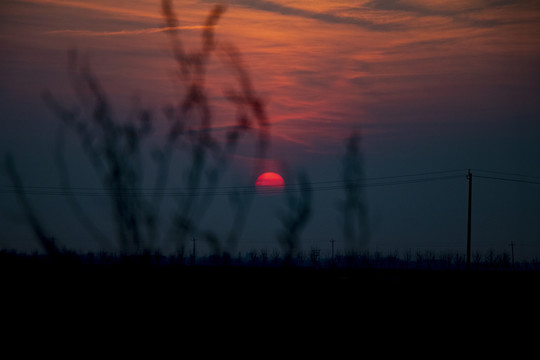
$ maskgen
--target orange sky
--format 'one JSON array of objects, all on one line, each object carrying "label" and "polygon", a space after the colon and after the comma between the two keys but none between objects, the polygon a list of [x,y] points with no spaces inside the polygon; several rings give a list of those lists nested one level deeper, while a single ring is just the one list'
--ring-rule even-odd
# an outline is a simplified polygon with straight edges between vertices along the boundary
[{"label": "orange sky", "polygon": [[[266,99],[275,136],[306,146],[307,151],[324,151],[319,145],[328,138],[339,139],[346,133],[359,127],[380,126],[379,131],[392,131],[388,126],[400,119],[379,118],[374,110],[384,106],[407,106],[411,103],[424,103],[438,108],[464,106],[463,111],[483,111],[482,99],[463,99],[476,94],[482,87],[505,86],[528,81],[527,68],[537,64],[540,45],[540,10],[534,1],[500,2],[480,1],[326,1],[228,1],[228,9],[216,30],[218,41],[225,44],[233,43],[240,49],[259,93]],[[94,1],[29,0],[4,4],[2,34],[4,46],[16,48],[13,60],[43,50],[43,71],[61,71],[64,49],[75,46],[90,57],[93,66],[108,88],[122,103],[135,91],[140,92],[147,101],[156,106],[174,98],[171,76],[175,69],[164,33],[159,3],[152,0],[130,1]],[[211,1],[175,1],[174,5],[181,22],[182,36],[192,49],[198,48],[201,26],[212,5]],[[228,85],[218,57],[214,57],[212,76],[223,86]],[[48,84],[55,91],[65,91],[65,83]],[[224,90],[216,87],[213,91],[218,98]],[[463,86],[471,89],[472,94],[462,93]],[[335,130],[329,133],[326,129],[331,126]]]},{"label": "orange sky", "polygon": [[[415,140],[468,129],[477,131],[497,123],[507,123],[506,117],[515,117],[528,124],[538,111],[538,79],[540,72],[540,4],[531,0],[509,1],[444,1],[412,0],[316,1],[235,0],[226,2],[227,10],[215,28],[217,47],[208,66],[207,89],[212,96],[214,127],[234,125],[236,112],[223,94],[239,85],[224,61],[223,49],[231,44],[239,49],[256,91],[267,106],[276,161],[302,154],[336,155],[342,152],[343,139],[355,131],[361,131],[374,152],[398,140]],[[145,106],[159,112],[162,107],[177,102],[182,90],[161,11],[160,1],[23,0],[2,2],[0,44],[3,50],[1,73],[4,84],[9,84],[8,96],[19,99],[38,99],[44,89],[68,99],[73,96],[66,73],[66,52],[74,47],[87,59],[120,113],[129,112],[135,97]],[[173,1],[179,21],[179,30],[188,52],[194,53],[200,49],[205,19],[212,8],[213,1]]]}]

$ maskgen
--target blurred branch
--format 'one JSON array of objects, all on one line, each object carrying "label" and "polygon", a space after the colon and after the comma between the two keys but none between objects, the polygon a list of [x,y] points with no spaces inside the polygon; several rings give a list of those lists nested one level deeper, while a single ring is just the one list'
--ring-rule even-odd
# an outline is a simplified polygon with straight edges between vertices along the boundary
[{"label": "blurred branch", "polygon": [[[254,92],[250,77],[242,60],[240,53],[234,45],[230,44],[222,46],[224,60],[229,66],[235,74],[240,87],[240,92],[231,89],[227,90],[226,95],[227,99],[237,107],[237,127],[229,133],[230,146],[234,147],[234,142],[239,136],[241,132],[255,128],[251,117],[255,118],[257,133],[257,146],[255,156],[256,159],[264,159],[269,146],[270,138],[269,130],[270,124],[267,115],[264,101],[258,96]],[[254,169],[255,171],[254,176],[259,174],[260,168],[260,160]]]},{"label": "blurred branch", "polygon": [[283,229],[278,239],[286,254],[286,258],[290,258],[294,252],[298,250],[300,243],[300,234],[307,224],[311,215],[311,209],[312,189],[307,174],[302,172],[298,176],[298,183],[300,187],[300,192],[296,195],[291,192],[287,194],[288,213],[282,214],[281,218]]},{"label": "blurred branch", "polygon": [[56,255],[59,251],[54,241],[54,237],[50,237],[39,220],[27,197],[23,183],[15,165],[13,158],[11,154],[6,154],[5,159],[5,167],[7,174],[15,189],[15,194],[21,206],[25,216],[34,234],[45,251],[50,255]]},{"label": "blurred branch", "polygon": [[[152,211],[139,193],[142,171],[140,144],[151,131],[151,120],[149,112],[141,110],[136,122],[123,124],[115,120],[107,95],[87,64],[79,59],[77,51],[70,51],[69,56],[69,72],[71,81],[80,103],[77,110],[67,110],[49,93],[45,93],[43,98],[56,115],[78,135],[82,147],[102,182],[104,188],[108,190],[114,217],[120,249],[127,252],[136,251],[153,243],[155,234],[155,223]],[[57,148],[57,162],[64,184],[68,181],[61,153],[62,148]],[[92,228],[91,222],[79,211],[79,218],[87,227]],[[72,206],[79,206],[71,200]],[[142,233],[143,227],[146,231],[146,236]]]},{"label": "blurred branch", "polygon": [[360,145],[361,139],[360,134],[353,133],[347,140],[346,145],[346,152],[343,159],[343,180],[345,195],[345,199],[341,208],[343,215],[343,232],[346,245],[349,249],[356,250],[364,248],[369,243],[370,232],[367,214],[367,204],[362,187],[358,186],[358,181],[364,178],[364,168]]},{"label": "blurred branch", "polygon": [[[127,123],[120,122],[115,115],[109,98],[86,60],[75,49],[68,53],[68,74],[78,104],[68,110],[47,91],[43,96],[44,101],[65,126],[75,133],[85,154],[109,196],[119,249],[124,252],[138,251],[155,245],[160,236],[158,222],[163,201],[163,189],[167,187],[173,152],[180,147],[187,156],[184,167],[186,177],[181,185],[192,190],[204,186],[211,188],[217,187],[242,134],[254,131],[256,138],[254,176],[259,171],[269,145],[269,124],[264,102],[256,95],[250,78],[241,59],[239,51],[231,45],[219,47],[215,34],[215,27],[227,8],[221,5],[214,6],[207,17],[201,35],[201,46],[196,52],[188,52],[185,48],[178,28],[179,22],[170,0],[162,0],[162,14],[176,62],[180,70],[182,86],[185,90],[175,106],[168,106],[163,110],[169,126],[164,144],[153,151],[152,156],[157,166],[153,193],[148,200],[140,191],[144,172],[142,152],[143,143],[152,133],[153,116],[149,111],[138,108]],[[233,216],[232,227],[221,243],[216,233],[200,228],[201,221],[213,201],[215,193],[210,191],[196,196],[178,197],[176,210],[172,217],[172,231],[168,232],[174,239],[178,248],[183,249],[186,238],[199,234],[215,252],[230,249],[235,246],[246,219],[252,196],[248,194],[237,194],[229,198]],[[213,134],[214,121],[210,103],[211,99],[205,84],[209,62],[216,49],[222,49],[225,55],[222,59],[235,76],[238,89],[229,91],[227,98],[237,109],[236,123],[222,140]],[[65,149],[62,129],[56,142],[55,157],[66,199],[74,214],[87,231],[103,245],[108,240],[83,209],[72,192],[65,156]]]},{"label": "blurred branch", "polygon": [[[166,115],[174,124],[169,135],[170,144],[182,137],[187,137],[190,163],[187,169],[186,187],[195,189],[205,183],[207,187],[214,187],[218,185],[224,171],[226,170],[230,155],[234,152],[242,134],[251,130],[252,124],[257,123],[258,132],[255,160],[258,164],[265,156],[268,145],[268,121],[263,101],[255,96],[249,75],[240,59],[239,53],[233,46],[221,47],[227,55],[225,62],[235,75],[241,89],[238,96],[227,98],[239,108],[236,124],[227,134],[223,142],[212,135],[213,119],[207,90],[205,86],[205,77],[210,58],[218,47],[215,35],[215,27],[227,8],[221,5],[215,5],[207,16],[202,33],[200,50],[189,54],[184,47],[177,27],[180,22],[173,9],[172,2],[168,0],[162,0],[162,7],[165,26],[176,29],[167,32],[182,77],[183,85],[186,91],[177,108],[170,107],[166,108]],[[234,214],[232,227],[224,244],[219,246],[218,237],[213,233],[198,228],[198,224],[213,201],[214,193],[208,192],[198,197],[189,197],[178,200],[178,210],[175,217],[176,234],[181,247],[191,233],[202,233],[207,242],[215,251],[234,247],[245,221],[250,202],[248,195],[237,194],[231,197],[230,201]],[[166,150],[164,159],[170,159],[170,151]],[[250,118],[255,118],[253,123]]]},{"label": "blurred branch", "polygon": [[60,186],[64,189],[63,194],[74,215],[93,238],[97,240],[100,248],[105,249],[110,246],[111,242],[95,224],[90,217],[85,211],[77,199],[72,190],[69,173],[66,163],[65,156],[64,126],[62,125],[59,130],[56,141],[55,150],[55,159],[60,177]]}]

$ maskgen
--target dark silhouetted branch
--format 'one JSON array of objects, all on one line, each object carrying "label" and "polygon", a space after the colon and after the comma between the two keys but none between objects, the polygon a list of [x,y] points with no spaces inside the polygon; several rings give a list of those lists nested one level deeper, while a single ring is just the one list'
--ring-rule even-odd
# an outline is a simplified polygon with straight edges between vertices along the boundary
[{"label": "dark silhouetted branch", "polygon": [[59,251],[57,245],[55,244],[54,237],[49,236],[30,203],[26,195],[24,186],[21,178],[16,168],[13,158],[11,154],[7,154],[5,158],[5,168],[8,176],[14,187],[16,196],[22,208],[25,217],[43,249],[50,255],[56,255]]}]

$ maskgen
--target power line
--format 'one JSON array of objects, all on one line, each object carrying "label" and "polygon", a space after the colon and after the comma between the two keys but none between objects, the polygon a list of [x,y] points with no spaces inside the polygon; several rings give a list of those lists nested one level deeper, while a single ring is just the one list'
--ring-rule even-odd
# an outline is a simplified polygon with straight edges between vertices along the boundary
[{"label": "power line", "polygon": [[[253,185],[247,185],[245,186],[226,186],[204,187],[174,187],[158,189],[154,188],[144,188],[140,187],[136,188],[128,188],[124,191],[156,192],[165,191],[185,191],[214,190],[223,190],[227,189],[236,190],[240,190],[244,189],[249,190],[253,188]],[[370,181],[405,178],[451,173],[464,172],[465,170],[452,170],[428,172],[378,177],[374,177],[359,179],[347,180],[352,183],[358,183]],[[24,186],[25,189],[48,190],[58,190],[81,191],[103,191],[103,188],[99,187],[69,187],[69,189],[65,187],[47,186]],[[341,184],[345,181],[341,180],[334,180],[310,182],[310,185],[335,184]],[[14,189],[18,186],[8,185],[0,186],[0,188]],[[302,185],[297,183],[289,183],[287,187],[296,187]]]},{"label": "power line", "polygon": [[524,183],[531,184],[540,185],[540,182],[534,181],[525,180],[521,179],[516,179],[497,177],[491,176],[475,175],[476,178],[481,178],[486,179],[503,181],[514,182]]},{"label": "power line", "polygon": [[[64,187],[42,186],[20,186],[6,185],[0,186],[0,194],[8,194],[16,192],[18,188],[23,188],[26,194],[31,195],[65,196],[69,195],[84,196],[108,196],[112,195],[125,196],[162,196],[183,197],[206,196],[219,196],[237,194],[272,194],[300,192],[305,184],[288,184],[284,189],[259,189],[252,185],[246,186],[224,186],[179,188],[175,187],[167,188],[128,188],[117,190],[113,190],[94,187]],[[432,175],[455,174],[464,170],[447,170],[368,178],[344,181],[344,180],[319,181],[306,183],[309,187],[309,191],[314,192],[376,187],[396,186],[448,180],[462,178],[463,175],[432,176]],[[523,183],[539,185],[540,182],[528,180],[496,176],[476,175],[474,177],[492,180]],[[540,178],[535,176],[514,174],[502,172],[483,170],[477,170],[483,172],[505,174],[533,178]]]},{"label": "power line", "polygon": [[490,170],[474,169],[470,169],[479,172],[495,174],[510,176],[517,177],[522,177],[536,179],[540,179],[540,176],[536,176],[521,174],[506,172],[496,171]]},{"label": "power line", "polygon": [[[25,193],[31,195],[66,195],[89,196],[100,196],[119,195],[123,196],[156,195],[179,197],[198,196],[214,196],[238,194],[277,194],[283,192],[289,193],[304,191],[300,185],[295,186],[290,185],[282,189],[258,189],[253,186],[205,188],[197,188],[205,191],[180,191],[172,189],[168,189],[152,191],[141,191],[137,189],[128,189],[117,191],[108,191],[97,188],[85,191],[75,190],[59,187],[31,187],[25,188]],[[422,183],[461,178],[461,174],[452,176],[436,177],[426,177],[422,178],[393,181],[380,181],[376,182],[362,181],[351,181],[346,184],[334,185],[313,186],[325,182],[309,183],[309,191],[326,191],[374,187],[391,186]],[[0,189],[0,194],[12,193],[15,191],[15,187]]]},{"label": "power line", "polygon": [[[453,173],[458,173],[456,172],[464,173],[465,169],[459,169],[455,170],[450,170],[440,171],[426,172],[410,174],[406,174],[389,176],[375,177],[371,177],[360,179],[351,180],[351,182],[359,182],[379,180],[396,179],[400,178],[415,177],[431,175],[435,175]],[[334,180],[324,181],[313,182],[310,184],[326,184],[339,183],[343,183],[343,179],[338,180]],[[299,184],[294,184],[297,185]]]}]

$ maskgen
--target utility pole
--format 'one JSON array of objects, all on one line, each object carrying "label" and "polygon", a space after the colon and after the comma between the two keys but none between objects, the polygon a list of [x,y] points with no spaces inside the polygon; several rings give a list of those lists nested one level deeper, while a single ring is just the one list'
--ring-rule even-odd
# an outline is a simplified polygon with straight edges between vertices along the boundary
[{"label": "utility pole", "polygon": [[196,259],[196,239],[193,235],[192,239],[193,245],[192,259],[192,263],[194,266]]},{"label": "utility pole", "polygon": [[335,240],[333,239],[329,241],[331,242],[331,253],[332,255],[331,254],[332,263],[334,263],[334,246]]},{"label": "utility pole", "polygon": [[514,243],[512,240],[509,245],[510,245],[511,249],[511,257],[512,265],[512,269],[514,269]]},{"label": "utility pole", "polygon": [[467,239],[467,259],[466,257],[467,270],[470,270],[471,250],[471,221],[472,199],[472,174],[469,168],[467,176],[469,188],[468,193],[468,216]]}]

